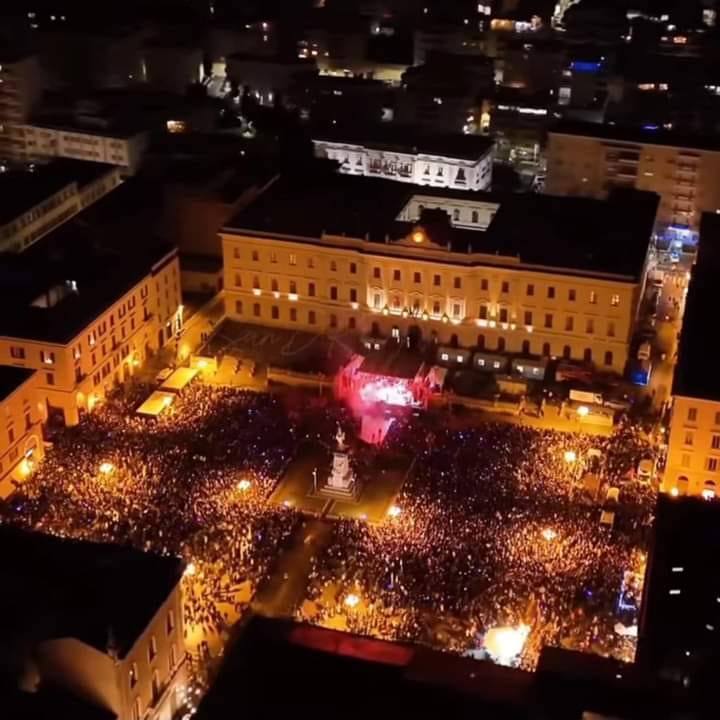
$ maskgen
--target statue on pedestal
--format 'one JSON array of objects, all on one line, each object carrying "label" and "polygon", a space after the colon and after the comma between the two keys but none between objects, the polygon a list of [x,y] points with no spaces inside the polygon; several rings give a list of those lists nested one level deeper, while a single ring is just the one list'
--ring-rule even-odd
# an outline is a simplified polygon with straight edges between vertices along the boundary
[{"label": "statue on pedestal", "polygon": [[346,436],[339,424],[335,436],[337,447],[333,454],[332,468],[325,484],[320,492],[326,494],[349,499],[355,499],[358,491],[357,483],[350,462],[346,440]]}]

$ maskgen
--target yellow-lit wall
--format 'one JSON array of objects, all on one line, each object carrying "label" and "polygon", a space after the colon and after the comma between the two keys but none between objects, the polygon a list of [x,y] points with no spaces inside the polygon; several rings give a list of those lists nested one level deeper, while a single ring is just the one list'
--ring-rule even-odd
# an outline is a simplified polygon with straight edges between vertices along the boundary
[{"label": "yellow-lit wall", "polygon": [[[347,238],[325,237],[322,241],[308,242],[222,233],[226,314],[235,320],[321,332],[348,329],[369,333],[376,322],[380,333],[390,336],[393,326],[404,332],[416,325],[427,340],[435,332],[440,343],[449,343],[455,334],[461,346],[476,347],[483,340],[487,350],[495,350],[502,338],[507,352],[542,355],[549,345],[549,355],[583,359],[588,349],[598,368],[622,373],[627,359],[628,345],[639,293],[638,284],[567,274],[555,274],[526,266],[502,267],[493,263],[494,256],[462,255],[431,246],[416,247],[400,244],[381,245]],[[415,308],[418,317],[403,317],[403,311]]]},{"label": "yellow-lit wall", "polygon": [[[657,218],[660,225],[687,224],[697,231],[702,212],[713,212],[720,207],[720,184],[716,180],[720,175],[720,152],[618,141],[550,132],[548,140],[547,156],[548,160],[545,190],[548,194],[563,195],[577,195],[600,198],[607,196],[609,183],[658,193],[661,197]],[[607,153],[622,153],[624,148],[630,153],[639,153],[637,162],[630,160],[615,162],[615,171],[608,168]]]},{"label": "yellow-lit wall", "polygon": [[[179,698],[189,679],[184,639],[180,583],[178,583],[168,598],[160,607],[126,656],[117,659],[74,638],[57,638],[43,643],[36,649],[35,658],[38,672],[42,680],[64,688],[100,707],[110,711],[120,720],[165,720],[174,717],[176,708],[180,705]],[[171,611],[174,619],[174,628],[169,631],[168,618]],[[151,656],[150,649],[153,636],[155,640],[156,653]],[[156,672],[156,691],[153,695],[153,677]]]},{"label": "yellow-lit wall", "polygon": [[35,373],[0,403],[0,497],[7,497],[15,491],[17,485],[26,479],[44,455],[42,431],[42,423],[44,419],[44,407],[39,395],[37,385],[39,373]]},{"label": "yellow-lit wall", "polygon": [[62,410],[66,424],[77,424],[81,412],[92,410],[116,384],[123,382],[146,358],[172,339],[182,326],[179,265],[175,250],[160,262],[137,284],[91,322],[67,344],[41,342],[20,338],[0,337],[0,364],[39,369],[38,386],[42,401],[50,407]]},{"label": "yellow-lit wall", "polygon": [[700,495],[705,490],[711,490],[717,494],[720,481],[720,402],[675,396],[673,402],[672,415],[668,445],[668,456],[663,481],[663,489],[667,492],[672,492],[675,487],[678,494]]}]

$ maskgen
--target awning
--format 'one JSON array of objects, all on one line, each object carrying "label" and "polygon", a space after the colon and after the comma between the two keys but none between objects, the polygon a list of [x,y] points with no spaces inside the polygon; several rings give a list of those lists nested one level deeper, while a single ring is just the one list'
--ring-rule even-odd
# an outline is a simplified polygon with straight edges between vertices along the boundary
[{"label": "awning", "polygon": [[174,393],[159,391],[155,391],[137,408],[136,413],[141,415],[152,416],[157,416],[172,405],[176,397]]},{"label": "awning", "polygon": [[164,381],[160,387],[161,390],[169,392],[179,392],[191,382],[195,378],[199,371],[197,368],[191,368],[181,367],[172,372],[170,376]]}]

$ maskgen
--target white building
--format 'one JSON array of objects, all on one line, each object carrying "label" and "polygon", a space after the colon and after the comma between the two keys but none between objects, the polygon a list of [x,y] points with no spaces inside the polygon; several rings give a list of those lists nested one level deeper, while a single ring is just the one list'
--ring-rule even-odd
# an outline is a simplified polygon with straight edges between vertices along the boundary
[{"label": "white building", "polygon": [[76,126],[34,123],[20,126],[24,139],[25,153],[28,159],[50,157],[62,157],[111,164],[121,167],[123,175],[130,176],[136,172],[148,143],[148,132],[140,130],[123,130],[108,127],[80,125]]},{"label": "white building", "polygon": [[377,177],[429,187],[474,190],[487,190],[491,188],[493,155],[493,142],[481,136],[428,136],[408,139],[405,144],[373,141],[343,141],[335,139],[313,139],[315,156],[335,160],[340,164],[340,173]]}]

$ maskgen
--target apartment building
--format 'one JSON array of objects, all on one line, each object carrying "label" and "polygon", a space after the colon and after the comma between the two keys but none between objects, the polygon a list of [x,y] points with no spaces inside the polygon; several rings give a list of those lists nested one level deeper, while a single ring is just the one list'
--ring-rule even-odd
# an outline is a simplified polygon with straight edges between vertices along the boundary
[{"label": "apartment building", "polygon": [[5,312],[0,320],[0,365],[38,370],[37,387],[49,421],[72,425],[77,423],[83,413],[91,411],[113,387],[125,380],[151,355],[175,338],[182,328],[182,307],[180,297],[180,274],[177,250],[164,247],[138,249],[133,256],[101,245],[100,237],[94,247],[82,241],[71,227],[66,227],[21,255],[6,257],[0,265]]},{"label": "apartment building", "polygon": [[[11,642],[6,649],[6,660],[13,662],[36,693],[66,692],[79,706],[72,717],[113,717],[119,720],[172,720],[182,707],[189,676],[184,639],[181,586],[184,564],[179,558],[147,554],[132,548],[65,539],[3,526],[0,530],[0,548],[5,559],[0,574],[4,590],[0,606],[6,617],[12,617],[16,647],[25,649],[22,654],[15,652]],[[68,709],[63,705],[61,715]]]},{"label": "apartment building", "polygon": [[391,129],[378,128],[365,133],[346,131],[335,133],[320,134],[313,140],[315,155],[338,161],[340,173],[384,178],[412,184],[473,190],[489,190],[492,182],[493,143],[490,139],[476,135],[419,135],[410,128],[399,127]]},{"label": "apartment building", "polygon": [[353,330],[363,333],[530,356],[564,357],[592,363],[605,371],[622,372],[628,356],[628,345],[642,289],[657,200],[653,194],[614,192],[607,201],[527,195],[498,198],[488,194],[436,189],[420,189],[393,182],[340,175],[303,178],[302,193],[296,179],[281,178],[222,230],[227,315],[235,320],[322,332]]},{"label": "apartment building", "polygon": [[712,311],[717,305],[717,279],[720,275],[720,254],[716,248],[720,233],[720,218],[713,214],[703,217],[699,253],[689,286],[672,392],[672,409],[668,442],[668,453],[662,488],[673,495],[701,495],[709,499],[714,498],[720,488],[720,382],[717,371],[720,343],[708,323]]},{"label": "apartment building", "polygon": [[24,155],[24,145],[14,128],[26,122],[31,112],[35,110],[42,97],[43,87],[43,75],[36,55],[12,54],[0,54],[0,160],[15,159]]},{"label": "apartment building", "polygon": [[45,165],[39,165],[23,171],[15,170],[0,174],[0,193],[4,199],[0,214],[0,252],[21,252],[67,220],[105,195],[122,182],[118,169],[114,166],[65,160],[56,160]]},{"label": "apartment building", "polygon": [[103,122],[83,123],[69,123],[63,119],[52,123],[39,121],[19,126],[16,130],[20,135],[25,149],[25,157],[30,160],[54,157],[70,158],[119,166],[124,177],[136,174],[149,140],[147,131],[134,127],[123,128]]},{"label": "apartment building", "polygon": [[630,188],[655,192],[659,195],[658,228],[662,230],[669,228],[697,233],[702,212],[714,212],[720,208],[720,187],[716,181],[720,173],[720,142],[700,136],[688,137],[653,126],[640,131],[609,125],[564,122],[550,130],[547,149],[547,175],[545,187],[547,193],[603,198],[612,187]]},{"label": "apartment building", "polygon": [[44,454],[42,431],[42,423],[44,419],[44,406],[39,400],[37,388],[38,374],[34,370],[12,367],[0,367],[0,417],[2,421],[0,428],[0,498],[5,499],[11,495],[21,483],[25,481]]}]

